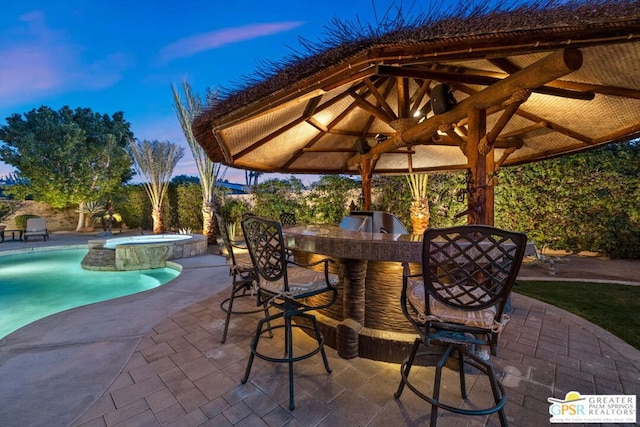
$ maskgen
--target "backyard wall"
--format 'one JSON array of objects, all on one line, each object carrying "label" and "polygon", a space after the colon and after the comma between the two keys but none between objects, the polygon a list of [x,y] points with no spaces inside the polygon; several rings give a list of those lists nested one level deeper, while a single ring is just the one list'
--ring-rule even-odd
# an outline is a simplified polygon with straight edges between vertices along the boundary
[{"label": "backyard wall", "polygon": [[7,229],[13,229],[17,228],[15,224],[14,218],[19,215],[30,214],[38,216],[47,219],[47,227],[49,231],[72,231],[76,229],[78,218],[78,213],[73,209],[54,209],[45,203],[34,201],[22,201],[18,202],[10,201],[3,201],[3,203],[11,203],[12,213],[0,223],[5,224]]}]

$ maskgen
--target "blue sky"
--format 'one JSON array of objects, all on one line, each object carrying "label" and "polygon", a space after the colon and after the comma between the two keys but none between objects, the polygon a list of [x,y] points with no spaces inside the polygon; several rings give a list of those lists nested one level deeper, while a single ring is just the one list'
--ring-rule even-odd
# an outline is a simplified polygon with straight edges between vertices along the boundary
[{"label": "blue sky", "polygon": [[[29,111],[44,105],[57,109],[63,106],[90,108],[95,112],[106,114],[123,111],[137,139],[166,140],[183,145],[186,153],[174,174],[197,175],[190,152],[175,116],[170,86],[186,79],[196,92],[203,94],[207,88],[228,87],[254,72],[263,60],[279,60],[299,46],[299,36],[313,41],[321,39],[325,27],[333,17],[351,21],[357,18],[366,22],[375,22],[374,8],[379,19],[388,9],[402,6],[405,11],[416,11],[413,1],[374,0],[274,1],[233,0],[172,1],[116,0],[104,1],[76,0],[26,1],[3,2],[0,26],[0,124],[4,125],[8,116]],[[226,178],[235,182],[244,182],[244,172],[229,169]],[[0,162],[0,177],[14,169]]]}]

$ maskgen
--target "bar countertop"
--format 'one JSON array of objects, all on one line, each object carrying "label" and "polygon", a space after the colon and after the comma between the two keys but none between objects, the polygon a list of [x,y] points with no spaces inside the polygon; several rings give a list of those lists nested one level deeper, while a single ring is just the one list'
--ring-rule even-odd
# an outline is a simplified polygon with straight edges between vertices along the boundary
[{"label": "bar countertop", "polygon": [[421,262],[422,235],[404,234],[393,234],[362,232],[345,229],[335,225],[303,225],[283,227],[283,233],[287,247],[302,251],[327,255],[349,259],[359,259],[375,261]]}]

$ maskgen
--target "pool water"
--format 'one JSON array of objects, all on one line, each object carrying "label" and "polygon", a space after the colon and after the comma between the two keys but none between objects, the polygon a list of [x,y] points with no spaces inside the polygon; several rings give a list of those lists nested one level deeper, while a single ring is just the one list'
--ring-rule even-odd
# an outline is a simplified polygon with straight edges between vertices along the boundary
[{"label": "pool water", "polygon": [[154,288],[166,283],[178,275],[179,271],[169,268],[161,268],[149,270],[127,271],[92,271],[82,269],[80,264],[89,249],[66,249],[61,250],[34,252],[0,256],[0,338],[34,321],[68,309],[132,294]]}]

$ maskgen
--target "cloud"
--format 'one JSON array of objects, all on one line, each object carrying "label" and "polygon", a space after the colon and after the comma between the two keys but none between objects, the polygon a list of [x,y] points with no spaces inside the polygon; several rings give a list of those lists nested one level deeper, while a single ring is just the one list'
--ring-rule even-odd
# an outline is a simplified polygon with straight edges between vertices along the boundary
[{"label": "cloud", "polygon": [[162,48],[160,52],[160,58],[162,62],[166,62],[180,58],[189,57],[204,51],[221,47],[226,45],[256,38],[275,34],[291,30],[304,24],[304,22],[297,21],[279,23],[257,24],[231,28],[199,34],[189,37],[181,39]]},{"label": "cloud", "polygon": [[21,23],[0,33],[0,56],[2,63],[0,70],[0,108],[7,108],[36,101],[70,91],[93,90],[111,86],[120,79],[122,70],[127,67],[128,61],[122,54],[114,53],[90,62],[83,62],[84,47],[70,41],[65,31],[52,29],[47,26],[44,13],[36,11],[19,16]]}]

